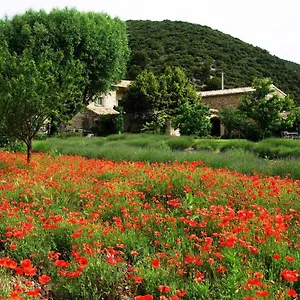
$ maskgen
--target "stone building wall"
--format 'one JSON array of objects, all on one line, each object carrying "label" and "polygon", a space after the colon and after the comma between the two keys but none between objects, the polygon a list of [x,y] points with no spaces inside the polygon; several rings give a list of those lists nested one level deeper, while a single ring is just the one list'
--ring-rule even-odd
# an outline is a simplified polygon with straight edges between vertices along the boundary
[{"label": "stone building wall", "polygon": [[208,108],[216,109],[220,111],[221,111],[225,108],[236,108],[240,102],[241,98],[243,94],[233,94],[229,95],[218,95],[212,96],[202,97],[202,103],[208,106],[210,107]]}]

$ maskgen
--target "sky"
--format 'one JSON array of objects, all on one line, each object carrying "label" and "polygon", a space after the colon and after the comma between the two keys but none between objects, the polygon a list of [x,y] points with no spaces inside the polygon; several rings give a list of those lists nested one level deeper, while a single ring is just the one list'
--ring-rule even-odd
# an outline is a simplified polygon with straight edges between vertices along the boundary
[{"label": "sky", "polygon": [[151,0],[147,1],[139,0],[46,0],[0,0],[0,18],[11,17],[17,14],[21,14],[29,9],[38,10],[43,9],[48,12],[54,8],[75,8],[80,11],[104,12],[113,17],[118,17],[122,20],[176,20],[189,22],[207,26],[240,39],[255,46],[265,49],[272,54],[284,59],[295,62],[300,64],[300,0],[200,0]]}]

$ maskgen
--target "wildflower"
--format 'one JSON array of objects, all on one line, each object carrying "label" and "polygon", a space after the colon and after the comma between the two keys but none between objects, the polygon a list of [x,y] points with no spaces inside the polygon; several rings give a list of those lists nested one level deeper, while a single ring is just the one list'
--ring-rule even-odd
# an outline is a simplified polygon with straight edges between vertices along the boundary
[{"label": "wildflower", "polygon": [[39,277],[39,281],[41,284],[45,284],[48,283],[51,279],[51,277],[46,275],[42,275]]},{"label": "wildflower", "polygon": [[288,256],[286,256],[285,259],[289,262],[295,262],[295,261],[294,257]]},{"label": "wildflower", "polygon": [[280,255],[276,253],[272,255],[273,258],[277,260],[280,259]]},{"label": "wildflower", "polygon": [[293,289],[288,289],[287,292],[288,295],[295,298],[296,297],[298,296],[297,292]]},{"label": "wildflower", "polygon": [[148,295],[142,295],[144,296],[140,295],[135,297],[134,300],[153,300],[154,299],[152,295],[146,294]]},{"label": "wildflower", "polygon": [[158,290],[162,293],[169,293],[171,290],[169,286],[165,285],[159,285]]},{"label": "wildflower", "polygon": [[151,264],[152,266],[156,268],[160,267],[160,263],[159,260],[156,259],[152,261]]},{"label": "wildflower", "polygon": [[295,282],[298,280],[299,274],[297,270],[288,270],[286,269],[281,272],[281,276],[286,280],[288,281]]},{"label": "wildflower", "polygon": [[255,294],[257,296],[264,297],[268,297],[269,295],[268,291],[264,291],[266,290],[262,291],[256,291]]},{"label": "wildflower", "polygon": [[41,293],[38,292],[40,292],[40,288],[38,287],[34,290],[28,291],[27,294],[29,296],[37,296]]}]

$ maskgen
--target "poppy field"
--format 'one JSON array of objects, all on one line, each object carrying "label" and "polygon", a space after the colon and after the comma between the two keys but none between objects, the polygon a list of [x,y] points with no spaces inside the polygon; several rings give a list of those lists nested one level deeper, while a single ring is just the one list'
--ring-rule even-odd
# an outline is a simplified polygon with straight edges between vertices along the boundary
[{"label": "poppy field", "polygon": [[225,169],[211,169],[200,161],[184,162],[154,163],[89,159],[77,156],[42,154],[34,154],[32,163],[26,164],[25,154],[0,152],[0,299],[55,299],[118,299],[122,300],[177,299],[240,299],[244,300],[263,299],[298,299],[300,292],[300,181],[286,177],[269,177],[260,174],[246,175]]}]

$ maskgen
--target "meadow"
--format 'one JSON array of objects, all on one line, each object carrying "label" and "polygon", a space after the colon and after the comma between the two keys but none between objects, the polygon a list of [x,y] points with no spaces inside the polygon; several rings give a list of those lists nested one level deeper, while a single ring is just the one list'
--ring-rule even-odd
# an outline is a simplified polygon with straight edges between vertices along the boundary
[{"label": "meadow", "polygon": [[[130,161],[86,158],[73,155],[59,155],[58,151],[47,154],[34,153],[32,162],[28,165],[23,153],[0,152],[0,237],[0,299],[91,299],[118,299],[122,300],[181,299],[295,299],[300,289],[299,271],[300,267],[300,200],[300,181],[289,177],[270,176],[254,173],[248,175],[222,168],[213,169],[200,161],[183,162],[175,161],[164,162]],[[97,140],[85,139],[87,144]]]},{"label": "meadow", "polygon": [[111,160],[117,161],[121,160],[151,162],[151,163],[176,161],[180,162],[189,161],[202,161],[207,165],[215,169],[226,168],[246,174],[260,173],[271,176],[279,175],[284,178],[287,175],[295,179],[300,179],[300,140],[290,140],[277,138],[267,139],[256,143],[240,139],[225,140],[227,139],[195,139],[187,136],[173,137],[161,135],[141,134],[129,134],[113,135],[105,137],[94,137],[90,138],[75,136],[71,133],[60,136],[61,137],[35,141],[33,145],[35,151],[49,153],[56,155],[62,154],[73,155],[77,155],[89,158],[105,158]]}]

